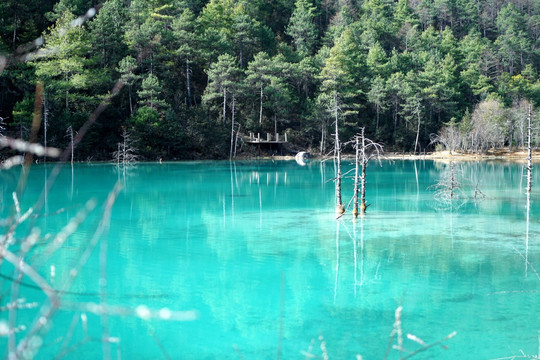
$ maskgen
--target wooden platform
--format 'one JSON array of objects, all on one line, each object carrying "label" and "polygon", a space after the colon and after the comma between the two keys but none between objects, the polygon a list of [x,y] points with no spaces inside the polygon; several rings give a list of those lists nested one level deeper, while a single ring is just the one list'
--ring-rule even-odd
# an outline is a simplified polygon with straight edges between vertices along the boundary
[{"label": "wooden platform", "polygon": [[287,139],[287,134],[285,133],[284,135],[267,133],[266,137],[262,137],[260,133],[257,134],[251,133],[245,139],[246,143],[257,144],[283,144],[288,142]]}]

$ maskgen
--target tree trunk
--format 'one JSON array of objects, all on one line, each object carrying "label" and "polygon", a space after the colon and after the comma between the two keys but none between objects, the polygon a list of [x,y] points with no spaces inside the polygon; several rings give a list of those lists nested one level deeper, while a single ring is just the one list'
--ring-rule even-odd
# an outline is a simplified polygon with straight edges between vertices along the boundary
[{"label": "tree trunk", "polygon": [[242,125],[238,124],[238,128],[236,132],[235,142],[234,149],[233,158],[236,158],[237,149],[238,145],[238,140],[240,132],[241,126]]},{"label": "tree trunk", "polygon": [[380,112],[380,107],[377,103],[376,108],[376,133],[378,133],[379,128]]},{"label": "tree trunk", "polygon": [[320,149],[320,153],[322,156],[324,152],[326,147],[326,124],[324,120],[322,121],[321,134],[321,140]]},{"label": "tree trunk", "polygon": [[232,159],[233,157],[233,149],[235,149],[234,138],[235,115],[235,97],[233,94],[232,99],[232,107],[231,126],[231,139],[230,150],[230,154],[229,158]]},{"label": "tree trunk", "polygon": [[277,114],[278,113],[274,112],[274,136],[277,141]]},{"label": "tree trunk", "polygon": [[341,189],[341,179],[342,175],[341,172],[341,153],[338,145],[336,149],[336,162],[337,166],[336,183],[336,216],[338,217],[342,215],[345,211],[344,206],[342,202]]},{"label": "tree trunk", "polygon": [[259,125],[263,124],[262,123],[263,111],[263,87],[261,84],[260,93],[260,103],[259,120]]},{"label": "tree trunk", "polygon": [[417,148],[419,139],[419,135],[421,122],[420,120],[421,120],[419,108],[417,108],[417,115],[418,119],[417,130],[415,144],[414,150],[414,154],[418,153],[417,152]]},{"label": "tree trunk", "polygon": [[399,103],[396,101],[394,101],[394,109],[393,113],[394,127],[394,136],[396,132],[397,131],[398,113],[398,109]]},{"label": "tree trunk", "polygon": [[131,85],[128,85],[129,104],[130,108],[130,115],[134,114],[133,113],[132,97],[131,90]]},{"label": "tree trunk", "polygon": [[454,163],[452,160],[450,163],[450,201],[454,200],[453,199],[454,194],[454,190],[457,188],[456,183],[454,164]]},{"label": "tree trunk", "polygon": [[[355,161],[355,176],[354,180],[353,209],[353,217],[356,219],[359,213],[358,208],[358,203],[359,181],[359,172],[360,152],[359,139],[357,135],[355,141],[356,142]],[[363,127],[362,130],[363,132]]]},{"label": "tree trunk", "polygon": [[527,164],[528,162],[527,169],[527,193],[531,193],[532,183],[532,155],[531,138],[532,126],[531,128],[532,112],[532,105],[529,104],[528,119],[528,151]]},{"label": "tree trunk", "polygon": [[186,82],[187,89],[188,102],[187,100],[188,107],[192,105],[191,84],[191,69],[189,65],[189,58],[186,58],[186,77],[187,83]]},{"label": "tree trunk", "polygon": [[334,102],[335,110],[334,108],[335,120],[335,149],[334,149],[337,168],[336,171],[336,186],[335,190],[336,196],[336,216],[340,217],[345,211],[342,200],[341,191],[341,176],[342,178],[341,169],[341,156],[339,136],[338,111],[337,95],[334,95]]},{"label": "tree trunk", "polygon": [[243,60],[244,56],[243,55],[244,52],[243,41],[240,46],[240,51],[239,58],[240,68],[243,68]]},{"label": "tree trunk", "polygon": [[71,155],[71,164],[73,164],[74,158],[74,144],[73,127],[71,126],[70,125],[69,130],[70,145]]},{"label": "tree trunk", "polygon": [[43,96],[43,116],[44,136],[44,146],[47,147],[47,138],[48,122],[48,118],[49,112],[48,103],[45,93]]},{"label": "tree trunk", "polygon": [[366,152],[365,137],[364,132],[364,128],[362,128],[361,136],[362,138],[362,149],[361,170],[362,174],[361,175],[361,192],[360,211],[362,215],[365,214],[367,206],[366,205],[365,197],[366,189],[366,169],[368,158],[367,160]]},{"label": "tree trunk", "polygon": [[224,95],[223,102],[223,107],[222,122],[225,123],[226,119],[226,100],[227,90],[224,86],[223,91],[223,97]]},{"label": "tree trunk", "polygon": [[16,41],[17,29],[18,18],[17,14],[17,10],[16,8],[15,13],[13,25],[13,35],[12,48],[15,48]]}]

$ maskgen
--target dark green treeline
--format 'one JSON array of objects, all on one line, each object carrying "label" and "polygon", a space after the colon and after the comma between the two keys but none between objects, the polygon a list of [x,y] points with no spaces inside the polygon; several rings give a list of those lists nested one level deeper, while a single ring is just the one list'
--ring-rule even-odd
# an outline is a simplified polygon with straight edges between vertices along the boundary
[{"label": "dark green treeline", "polygon": [[[540,0],[296,0],[105,0],[2,0],[0,7],[0,38],[0,116],[4,118],[3,133],[27,139],[33,112],[35,84],[40,81],[45,85],[43,109],[47,125],[47,145],[64,148],[68,145],[67,128],[79,128],[120,79],[123,85],[74,154],[79,160],[110,159],[125,129],[130,133],[139,154],[148,159],[216,158],[229,156],[231,131],[285,133],[296,146],[324,152],[331,148],[332,125],[337,108],[343,140],[351,137],[362,125],[369,137],[399,151],[431,150],[430,139],[444,127],[465,133],[493,130],[486,146],[521,145],[526,102],[540,105]],[[27,46],[41,36],[37,49]],[[39,141],[45,141],[45,131],[42,125]]]}]

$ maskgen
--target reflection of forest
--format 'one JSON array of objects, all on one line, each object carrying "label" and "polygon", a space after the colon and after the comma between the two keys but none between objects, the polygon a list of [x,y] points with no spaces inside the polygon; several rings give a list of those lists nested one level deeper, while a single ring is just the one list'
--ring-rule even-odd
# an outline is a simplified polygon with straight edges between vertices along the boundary
[{"label": "reflection of forest", "polygon": [[[454,211],[438,211],[429,188],[447,165],[425,161],[370,164],[368,171],[367,216],[354,222],[347,214],[337,223],[333,220],[333,185],[327,182],[333,171],[332,163],[313,162],[302,168],[294,162],[269,162],[142,164],[132,168],[114,208],[109,235],[108,286],[111,302],[137,305],[143,302],[156,308],[201,310],[201,320],[189,327],[198,338],[216,334],[215,342],[223,341],[230,346],[230,335],[240,344],[256,344],[262,342],[270,349],[277,343],[281,296],[285,296],[284,335],[289,351],[298,351],[321,332],[334,344],[334,357],[350,357],[351,344],[363,343],[368,355],[385,348],[396,305],[403,301],[405,326],[414,333],[438,339],[453,330],[480,332],[485,325],[510,327],[519,323],[527,324],[524,330],[536,331],[522,308],[535,302],[534,293],[519,298],[487,295],[501,291],[523,289],[536,290],[538,285],[524,276],[524,261],[511,247],[525,253],[532,264],[540,264],[538,239],[540,226],[536,220],[526,225],[525,196],[520,192],[521,172],[519,166],[503,163],[459,163],[464,191],[469,194],[477,183],[488,197],[482,201],[470,201]],[[90,168],[75,168],[76,186],[71,195],[69,172],[61,178],[48,203],[51,210],[60,207],[52,199],[79,204],[92,195],[103,201],[108,191],[100,183],[114,184],[118,175],[108,166],[99,176]],[[78,246],[88,239],[77,233],[54,260],[60,274],[79,254]],[[97,291],[98,257],[92,259],[73,289],[80,292]],[[76,208],[47,219],[50,228],[65,222]],[[344,179],[344,197],[352,195],[352,179]],[[531,200],[529,215],[532,220],[538,212],[538,204]],[[173,344],[178,334],[164,337],[164,343]],[[461,350],[471,345],[456,338]],[[138,329],[125,330],[136,338]],[[285,280],[285,291],[281,293],[282,273]],[[478,320],[463,325],[463,318]],[[4,192],[4,208],[9,199]],[[501,339],[507,334],[499,329]]]}]

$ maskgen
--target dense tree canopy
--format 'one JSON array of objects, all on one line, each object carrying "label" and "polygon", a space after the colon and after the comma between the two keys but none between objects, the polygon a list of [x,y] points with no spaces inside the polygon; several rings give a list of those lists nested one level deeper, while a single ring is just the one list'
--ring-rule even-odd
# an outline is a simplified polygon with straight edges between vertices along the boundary
[{"label": "dense tree canopy", "polygon": [[366,128],[367,135],[389,148],[402,151],[430,151],[434,134],[462,134],[459,147],[480,151],[493,146],[519,146],[523,144],[523,119],[527,101],[540,107],[540,2],[528,0],[419,0],[415,1],[347,0],[248,1],[244,0],[52,0],[36,2],[4,0],[0,4],[0,115],[6,124],[4,133],[25,138],[32,115],[35,81],[44,82],[44,110],[49,125],[39,131],[51,146],[66,147],[65,129],[80,127],[117,84],[124,84],[75,153],[78,160],[110,158],[125,128],[131,133],[141,157],[148,159],[224,157],[236,132],[285,133],[296,147],[326,152],[336,120],[345,137],[353,135],[361,126]]}]

